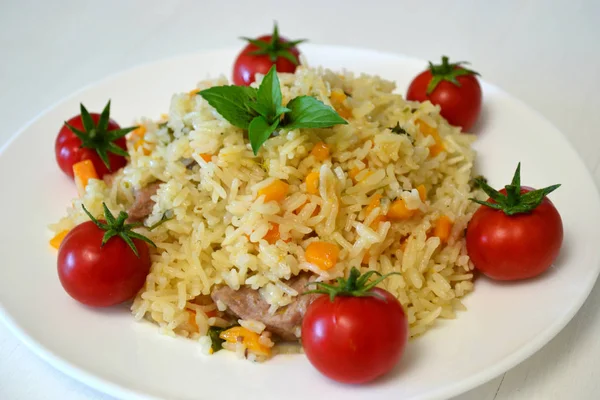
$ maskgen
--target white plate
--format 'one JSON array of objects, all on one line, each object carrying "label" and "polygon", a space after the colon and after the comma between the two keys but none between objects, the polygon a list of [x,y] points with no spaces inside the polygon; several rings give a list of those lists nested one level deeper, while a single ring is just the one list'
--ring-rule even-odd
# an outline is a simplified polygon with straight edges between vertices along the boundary
[{"label": "white plate", "polygon": [[[289,400],[313,397],[336,399],[425,399],[450,397],[477,386],[516,365],[544,345],[564,327],[584,302],[600,271],[599,233],[600,201],[593,182],[581,160],[564,137],[541,116],[494,86],[484,83],[484,108],[479,130],[477,167],[496,187],[508,183],[518,161],[522,162],[522,183],[539,187],[561,182],[563,186],[550,196],[562,215],[566,236],[557,265],[539,279],[515,284],[500,284],[480,278],[476,283],[476,290],[464,301],[470,310],[459,314],[456,320],[442,322],[421,338],[410,342],[400,365],[387,377],[369,385],[356,387],[336,384],[319,375],[303,356],[279,356],[263,365],[240,361],[223,351],[212,357],[201,355],[195,342],[163,336],[151,323],[135,323],[125,306],[105,310],[89,309],[74,302],[62,289],[56,275],[55,252],[48,245],[47,224],[59,219],[76,192],[73,184],[59,171],[54,159],[54,139],[63,121],[78,112],[79,101],[98,111],[111,97],[114,118],[123,125],[141,116],[156,117],[168,110],[171,93],[193,89],[198,80],[224,73],[229,75],[236,51],[227,50],[170,59],[130,70],[87,88],[56,105],[21,130],[0,154],[1,208],[3,215],[0,243],[3,267],[0,277],[0,315],[17,336],[52,365],[95,388],[117,397],[144,399],[194,399],[285,398]],[[397,81],[399,92],[404,92],[411,78],[426,65],[423,61],[361,49],[305,45],[301,46],[311,64],[374,74]]]}]

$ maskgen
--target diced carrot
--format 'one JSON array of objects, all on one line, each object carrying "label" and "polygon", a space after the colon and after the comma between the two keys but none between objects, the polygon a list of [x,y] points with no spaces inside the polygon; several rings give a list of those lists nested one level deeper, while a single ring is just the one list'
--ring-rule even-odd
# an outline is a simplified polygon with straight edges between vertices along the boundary
[{"label": "diced carrot", "polygon": [[411,217],[415,214],[415,210],[408,209],[404,200],[400,198],[398,198],[391,204],[387,215],[390,219],[397,220],[407,219]]},{"label": "diced carrot", "polygon": [[361,170],[357,167],[353,167],[348,173],[348,174],[353,181],[355,181],[356,177],[360,172]]},{"label": "diced carrot", "polygon": [[427,194],[426,189],[424,185],[420,185],[416,188],[419,194],[419,196],[422,202],[423,202],[426,200]]},{"label": "diced carrot", "polygon": [[382,196],[379,194],[374,194],[371,198],[370,202],[367,206],[365,210],[365,213],[367,217],[375,208],[376,208],[380,206],[380,200]]},{"label": "diced carrot", "polygon": [[199,328],[196,321],[196,313],[194,310],[190,310],[188,309],[189,316],[188,319],[188,323],[194,330],[194,332],[198,332],[199,330]]},{"label": "diced carrot", "polygon": [[212,161],[212,155],[210,154],[204,153],[199,156],[207,163]]},{"label": "diced carrot", "polygon": [[[294,211],[294,212],[297,216],[302,210],[309,202],[310,201],[307,201],[295,210]],[[319,214],[320,210],[320,206],[318,205],[317,205],[314,210],[311,216],[313,217]]]},{"label": "diced carrot", "polygon": [[[356,185],[356,183],[360,180],[357,180],[356,176],[364,170],[361,170],[356,167],[353,167],[348,173],[350,177]],[[373,172],[371,171],[367,171],[367,172],[364,177],[363,177],[360,179],[361,181],[365,179],[369,176],[373,174]]]},{"label": "diced carrot", "polygon": [[[368,217],[372,211],[376,208],[380,206],[380,200],[382,196],[379,194],[374,194],[372,197],[370,202],[365,209],[365,217]],[[370,226],[372,229],[376,230],[378,227],[380,222],[382,222],[386,220],[385,216],[380,214],[373,220]]]},{"label": "diced carrot", "polygon": [[262,188],[258,191],[258,196],[265,196],[264,202],[275,201],[279,201],[283,200],[286,196],[289,189],[289,185],[285,182],[280,180],[276,180],[267,186]]},{"label": "diced carrot", "polygon": [[380,222],[384,222],[388,220],[387,219],[386,216],[382,215],[378,215],[372,222],[370,226],[372,230],[377,230]]},{"label": "diced carrot", "polygon": [[[277,242],[280,238],[279,224],[273,223],[272,226],[267,232],[263,238],[264,239],[270,244],[273,244]],[[289,239],[283,241],[288,242],[291,240]]]},{"label": "diced carrot", "polygon": [[330,150],[329,151],[329,146],[323,142],[319,142],[312,148],[311,153],[317,160],[322,162],[329,158]]},{"label": "diced carrot", "polygon": [[80,196],[81,196],[85,193],[86,187],[90,179],[98,179],[98,176],[94,166],[91,160],[83,160],[73,165],[73,172],[77,189]]},{"label": "diced carrot", "polygon": [[351,110],[344,105],[343,104],[336,110],[341,117],[347,120],[348,118],[349,120],[352,116],[353,115]]},{"label": "diced carrot", "polygon": [[138,148],[142,147],[142,153],[147,156],[148,155],[150,155],[151,151],[145,147],[143,147],[147,142],[142,138],[143,139],[138,139],[133,145],[135,150],[138,150]]},{"label": "diced carrot", "polygon": [[405,251],[408,243],[408,240],[403,240],[401,243],[400,247],[403,252]]},{"label": "diced carrot", "polygon": [[448,239],[449,239],[453,224],[452,220],[446,215],[442,215],[436,222],[434,229],[434,236],[439,237],[442,243],[447,243]]},{"label": "diced carrot", "polygon": [[339,254],[339,247],[334,244],[326,242],[315,241],[310,243],[306,249],[305,256],[306,260],[323,270],[328,270],[332,268],[336,265]]},{"label": "diced carrot", "polygon": [[135,130],[131,132],[130,137],[131,135],[131,138],[137,137],[138,138],[143,138],[147,130],[146,126],[144,125],[139,125]]},{"label": "diced carrot", "polygon": [[369,262],[370,257],[369,252],[368,250],[364,255],[361,262],[363,264],[368,264]]},{"label": "diced carrot", "polygon": [[66,236],[69,232],[69,230],[63,230],[55,235],[49,242],[49,243],[53,248],[58,249]]},{"label": "diced carrot", "polygon": [[240,326],[236,326],[228,329],[220,333],[219,337],[224,340],[230,343],[236,343],[240,342],[245,345],[247,349],[257,354],[265,355],[269,355],[271,350],[269,347],[263,345],[259,342],[260,337],[257,333],[245,328]]},{"label": "diced carrot", "polygon": [[338,89],[334,89],[330,96],[330,100],[334,108],[343,119],[348,119],[352,116],[352,112],[344,103],[347,97],[345,93]]},{"label": "diced carrot", "polygon": [[334,89],[331,93],[330,98],[331,102],[334,103],[341,103],[346,100],[347,96],[346,95],[343,91],[338,89]]},{"label": "diced carrot", "polygon": [[431,157],[434,157],[440,153],[440,152],[445,151],[445,147],[437,129],[432,127],[420,119],[416,121],[416,122],[423,134],[427,136],[431,136],[435,139],[435,143],[429,147]]},{"label": "diced carrot", "polygon": [[208,318],[215,317],[218,315],[218,310],[216,309],[213,310],[204,312],[205,314]]},{"label": "diced carrot", "polygon": [[319,192],[319,184],[320,176],[319,172],[311,172],[307,175],[306,180],[306,189],[308,193],[313,194],[318,194]]}]

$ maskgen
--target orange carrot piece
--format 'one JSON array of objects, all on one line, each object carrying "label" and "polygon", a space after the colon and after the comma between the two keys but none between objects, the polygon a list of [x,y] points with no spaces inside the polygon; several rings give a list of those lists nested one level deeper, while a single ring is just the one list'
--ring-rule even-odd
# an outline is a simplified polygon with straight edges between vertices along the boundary
[{"label": "orange carrot piece", "polygon": [[356,182],[356,176],[360,173],[361,169],[360,171],[357,167],[353,167],[348,173],[348,174],[352,180]]},{"label": "orange carrot piece", "polygon": [[73,172],[77,189],[80,196],[81,196],[85,193],[86,187],[90,179],[98,179],[98,176],[94,166],[91,160],[83,160],[73,165]]},{"label": "orange carrot piece", "polygon": [[398,198],[391,204],[387,215],[390,219],[394,220],[398,220],[407,219],[411,217],[415,214],[416,210],[408,209],[404,200],[400,198]]},{"label": "orange carrot piece", "polygon": [[258,354],[266,355],[270,355],[270,348],[261,344],[259,340],[260,336],[255,332],[249,330],[240,326],[236,326],[224,331],[219,334],[220,338],[230,343],[235,343],[240,342],[246,346],[246,348]]},{"label": "orange carrot piece", "polygon": [[374,194],[371,198],[370,202],[367,206],[365,210],[365,216],[367,216],[376,208],[380,206],[380,199],[383,197],[379,194]]},{"label": "orange carrot piece", "polygon": [[66,236],[69,232],[69,230],[63,230],[55,235],[49,242],[49,243],[53,248],[58,249]]},{"label": "orange carrot piece", "polygon": [[424,185],[420,185],[416,188],[419,194],[419,196],[422,202],[426,201],[427,195],[426,189]]},{"label": "orange carrot piece", "polygon": [[370,226],[372,230],[377,230],[380,222],[384,222],[387,221],[387,217],[383,215],[378,215],[372,222]]},{"label": "orange carrot piece", "polygon": [[340,250],[336,244],[325,242],[316,241],[310,243],[306,249],[305,256],[306,260],[323,270],[328,270],[332,268],[336,265]]},{"label": "orange carrot piece", "polygon": [[204,153],[199,156],[207,163],[212,161],[212,155],[210,154]]},{"label": "orange carrot piece", "polygon": [[368,264],[370,259],[369,251],[366,251],[364,255],[361,262],[363,264]]},{"label": "orange carrot piece", "polygon": [[431,157],[437,156],[440,152],[445,151],[445,147],[442,139],[437,130],[421,120],[417,120],[416,122],[423,134],[427,136],[431,136],[435,139],[435,143],[429,147]]},{"label": "orange carrot piece", "polygon": [[[277,242],[280,238],[279,224],[273,223],[272,226],[267,232],[263,238],[264,239],[270,244],[273,244]],[[286,243],[290,241],[290,239],[288,239],[283,241],[287,242]]]},{"label": "orange carrot piece", "polygon": [[130,137],[132,137],[143,138],[147,130],[146,126],[144,125],[139,125],[135,130],[131,132]]},{"label": "orange carrot piece", "polygon": [[436,222],[434,229],[434,236],[439,237],[442,243],[447,243],[452,229],[453,223],[451,219],[447,215],[442,215]]},{"label": "orange carrot piece", "polygon": [[322,162],[329,158],[330,150],[329,151],[329,146],[323,142],[318,142],[313,148],[311,151],[311,155],[313,155],[317,160]]},{"label": "orange carrot piece", "polygon": [[199,328],[196,321],[196,312],[193,310],[188,310],[190,309],[186,310],[189,312],[188,323],[194,330],[194,332],[198,332],[199,330]]},{"label": "orange carrot piece", "polygon": [[346,94],[342,91],[338,89],[334,89],[331,94],[330,100],[334,108],[343,119],[349,119],[352,115],[352,111],[348,108],[344,102],[347,98]]},{"label": "orange carrot piece", "polygon": [[319,192],[319,184],[320,176],[319,172],[311,172],[307,175],[306,180],[306,189],[308,193],[313,194],[318,194]]},{"label": "orange carrot piece", "polygon": [[289,189],[289,185],[285,182],[280,180],[276,180],[268,186],[261,188],[258,192],[258,196],[265,196],[264,202],[275,201],[279,201],[283,200],[286,196]]}]

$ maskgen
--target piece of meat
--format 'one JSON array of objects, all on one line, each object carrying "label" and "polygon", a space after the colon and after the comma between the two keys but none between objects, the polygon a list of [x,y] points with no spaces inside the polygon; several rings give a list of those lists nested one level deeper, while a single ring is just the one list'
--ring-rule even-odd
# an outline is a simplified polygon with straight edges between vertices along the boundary
[{"label": "piece of meat", "polygon": [[103,179],[107,186],[110,187],[113,185],[116,175],[118,174],[120,170],[119,171],[109,174],[105,174],[103,177]]},{"label": "piece of meat", "polygon": [[157,193],[159,187],[162,182],[154,182],[140,189],[134,191],[135,201],[127,211],[129,216],[128,221],[136,222],[144,220],[152,212],[155,202],[155,201],[150,198]]},{"label": "piece of meat", "polygon": [[[215,302],[220,301],[224,303],[227,307],[227,312],[245,320],[256,320],[266,324],[266,329],[286,340],[297,340],[295,333],[301,325],[305,313],[308,307],[315,299],[319,295],[315,294],[301,295],[300,293],[289,305],[279,308],[273,316],[269,312],[270,305],[263,298],[258,290],[254,290],[248,287],[243,287],[236,291],[227,286],[223,286],[213,290],[211,297]],[[300,275],[284,282],[299,293],[307,292],[306,285],[309,281],[308,275]]]}]

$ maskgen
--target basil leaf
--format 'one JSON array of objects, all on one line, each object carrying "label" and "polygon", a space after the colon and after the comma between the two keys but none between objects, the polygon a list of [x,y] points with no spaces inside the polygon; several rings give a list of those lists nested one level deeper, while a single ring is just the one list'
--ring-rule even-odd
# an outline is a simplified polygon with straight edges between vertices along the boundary
[{"label": "basil leaf", "polygon": [[254,155],[257,155],[258,151],[262,145],[271,135],[275,130],[279,124],[279,120],[278,119],[271,124],[262,116],[258,116],[253,119],[249,125],[248,130],[248,135]]},{"label": "basil leaf", "polygon": [[258,102],[252,102],[254,103],[249,103],[249,107],[253,109],[259,115],[260,115],[266,118],[264,119],[269,119],[268,116],[270,113],[270,107]]},{"label": "basil leaf", "polygon": [[257,96],[257,102],[260,108],[267,113],[260,113],[267,121],[272,122],[277,112],[278,107],[281,107],[282,99],[282,95],[280,85],[275,66],[272,66],[268,73],[264,77],[258,89]]},{"label": "basil leaf", "polygon": [[292,112],[291,111],[289,108],[278,105],[276,108],[275,114],[275,118],[277,118],[286,113]]},{"label": "basil leaf", "polygon": [[211,348],[213,352],[214,353],[221,350],[224,340],[220,338],[220,333],[227,329],[213,326],[211,326],[208,330],[207,334],[211,340]]},{"label": "basil leaf", "polygon": [[257,93],[256,89],[242,86],[219,86],[203,90],[197,93],[201,96],[224,118],[233,125],[242,129],[248,129],[250,122],[258,115],[257,111],[250,107],[250,104],[256,101]]},{"label": "basil leaf", "polygon": [[283,127],[288,130],[292,130],[300,128],[324,128],[347,123],[333,108],[310,96],[301,96],[293,99],[286,105],[291,111],[285,115]]}]

